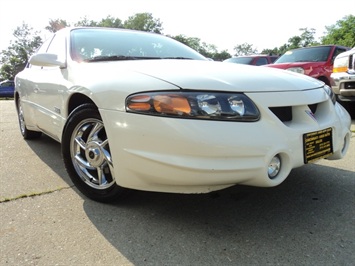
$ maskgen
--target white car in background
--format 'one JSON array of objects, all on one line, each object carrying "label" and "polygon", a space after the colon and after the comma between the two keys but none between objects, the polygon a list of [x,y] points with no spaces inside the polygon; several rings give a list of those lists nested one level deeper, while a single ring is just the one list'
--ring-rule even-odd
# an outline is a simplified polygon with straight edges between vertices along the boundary
[{"label": "white car in background", "polygon": [[348,110],[351,115],[355,117],[355,47],[350,50],[342,53],[337,56],[334,61],[333,69],[333,73],[331,74],[332,86],[333,91],[336,95],[339,102]]},{"label": "white car in background", "polygon": [[115,201],[126,189],[179,193],[205,193],[239,184],[266,187],[277,186],[284,181],[292,169],[322,159],[341,159],[346,155],[350,138],[350,117],[344,108],[335,101],[335,97],[330,88],[320,81],[306,76],[271,68],[258,68],[251,66],[210,61],[190,48],[170,38],[157,34],[119,29],[99,28],[66,28],[55,33],[53,38],[45,42],[30,59],[28,66],[15,77],[15,100],[21,132],[25,139],[38,138],[43,132],[62,144],[62,155],[68,174],[79,190],[89,198],[103,202]]}]

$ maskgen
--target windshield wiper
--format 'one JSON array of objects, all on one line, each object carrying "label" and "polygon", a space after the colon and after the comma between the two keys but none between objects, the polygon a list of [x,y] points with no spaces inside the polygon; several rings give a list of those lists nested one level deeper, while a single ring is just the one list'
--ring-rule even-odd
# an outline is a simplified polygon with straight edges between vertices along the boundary
[{"label": "windshield wiper", "polygon": [[141,60],[160,59],[175,59],[192,60],[192,58],[180,57],[153,57],[135,56],[125,56],[121,55],[107,56],[103,56],[99,55],[101,56],[96,56],[91,58],[85,59],[82,61],[89,62],[93,62],[108,61],[112,61],[137,60]]},{"label": "windshield wiper", "polygon": [[129,60],[136,60],[141,58],[131,56],[115,55],[113,56],[96,56],[91,58],[85,59],[82,61],[89,62],[107,61],[112,61]]},{"label": "windshield wiper", "polygon": [[163,57],[160,59],[178,59],[189,60],[193,60],[193,58],[183,57]]}]

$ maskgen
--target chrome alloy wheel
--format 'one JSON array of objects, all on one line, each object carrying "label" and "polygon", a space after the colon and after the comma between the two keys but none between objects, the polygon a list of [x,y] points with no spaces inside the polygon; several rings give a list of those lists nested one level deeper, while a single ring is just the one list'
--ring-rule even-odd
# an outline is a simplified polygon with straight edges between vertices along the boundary
[{"label": "chrome alloy wheel", "polygon": [[99,119],[89,118],[88,119],[82,120],[75,128],[72,133],[70,144],[70,153],[72,162],[76,172],[85,183],[92,188],[101,190],[106,189],[114,185],[115,181],[112,160],[110,152],[109,145],[103,123]]}]

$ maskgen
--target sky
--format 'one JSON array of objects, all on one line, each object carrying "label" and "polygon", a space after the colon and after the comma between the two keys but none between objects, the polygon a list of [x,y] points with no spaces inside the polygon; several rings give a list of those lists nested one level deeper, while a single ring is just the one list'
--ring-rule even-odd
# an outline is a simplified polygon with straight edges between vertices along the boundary
[{"label": "sky", "polygon": [[86,17],[90,20],[98,21],[109,16],[123,20],[138,13],[151,13],[154,19],[159,19],[163,28],[163,34],[174,36],[181,34],[187,37],[197,37],[203,42],[217,46],[218,51],[226,50],[233,55],[235,46],[245,43],[252,44],[254,49],[260,52],[264,49],[271,49],[279,47],[288,42],[288,38],[301,35],[300,28],[314,28],[316,32],[316,40],[326,32],[325,26],[335,25],[337,21],[341,20],[348,15],[355,15],[354,0],[221,0],[1,0],[0,29],[0,51],[7,48],[13,38],[13,31],[24,22],[35,30],[41,31],[42,38],[47,38],[49,34],[44,28],[49,25],[49,19],[62,19],[72,24]]}]

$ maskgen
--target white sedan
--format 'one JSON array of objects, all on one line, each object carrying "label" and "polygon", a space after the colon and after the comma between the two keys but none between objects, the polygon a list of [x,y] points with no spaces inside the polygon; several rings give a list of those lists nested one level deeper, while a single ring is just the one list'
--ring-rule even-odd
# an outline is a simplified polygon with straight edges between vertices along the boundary
[{"label": "white sedan", "polygon": [[238,184],[267,187],[276,186],[283,182],[293,169],[323,158],[340,159],[345,156],[349,146],[351,118],[345,109],[337,103],[330,88],[316,79],[282,70],[211,61],[184,45],[170,38],[158,34],[118,29],[80,27],[62,29],[40,47],[36,54],[31,57],[27,67],[15,77],[15,100],[21,132],[25,139],[38,138],[44,133],[61,143],[64,163],[70,177],[79,190],[89,198],[103,202],[115,201],[126,189],[179,193],[204,193],[226,188]]}]

